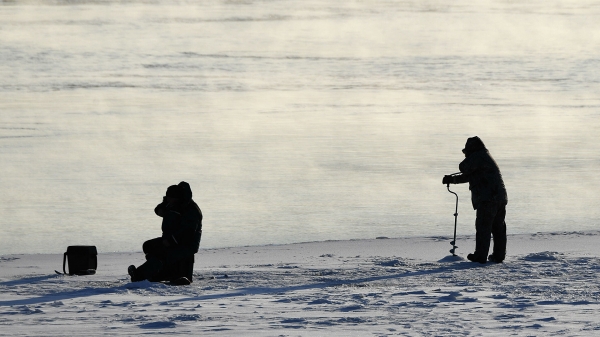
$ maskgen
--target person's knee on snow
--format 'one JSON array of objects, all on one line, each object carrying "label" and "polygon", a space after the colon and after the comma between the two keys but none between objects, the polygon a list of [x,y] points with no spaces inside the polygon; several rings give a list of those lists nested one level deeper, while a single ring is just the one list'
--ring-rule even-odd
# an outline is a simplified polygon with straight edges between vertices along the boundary
[{"label": "person's knee on snow", "polygon": [[142,247],[146,257],[147,261],[139,267],[131,266],[127,269],[133,281],[137,281],[145,279],[156,280],[167,280],[178,277],[171,274],[166,266],[191,257],[198,251],[199,247],[202,229],[202,212],[192,198],[192,192],[188,183],[182,181],[177,185],[173,185],[168,188],[163,200],[155,209],[155,214],[162,218],[162,236],[145,242]]}]

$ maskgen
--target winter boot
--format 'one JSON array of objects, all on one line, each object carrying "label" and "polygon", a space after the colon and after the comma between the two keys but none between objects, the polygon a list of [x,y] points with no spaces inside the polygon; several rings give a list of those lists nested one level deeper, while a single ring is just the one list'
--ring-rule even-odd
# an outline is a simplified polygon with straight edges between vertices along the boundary
[{"label": "winter boot", "polygon": [[481,257],[474,255],[476,254],[468,254],[467,257],[467,259],[473,262],[478,262],[482,264],[484,264],[486,263],[486,259],[484,258],[479,258]]},{"label": "winter boot", "polygon": [[492,254],[488,256],[488,261],[495,263],[502,263],[504,259],[505,258],[498,256],[498,257],[493,254]]},{"label": "winter boot", "polygon": [[130,265],[127,271],[131,278],[131,282],[136,282],[144,280],[144,278],[140,277],[138,270],[134,265]]}]

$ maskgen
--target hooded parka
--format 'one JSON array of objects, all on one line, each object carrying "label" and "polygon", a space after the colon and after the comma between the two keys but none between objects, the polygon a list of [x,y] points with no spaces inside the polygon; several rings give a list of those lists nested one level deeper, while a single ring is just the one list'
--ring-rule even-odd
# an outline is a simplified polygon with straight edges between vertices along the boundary
[{"label": "hooded parka", "polygon": [[507,204],[508,200],[506,190],[499,167],[486,148],[482,141],[477,137],[472,137],[467,140],[463,153],[467,156],[459,165],[459,169],[461,174],[454,176],[454,183],[458,184],[468,182],[471,195],[472,205],[474,209],[478,208],[482,202],[491,201],[503,204]]}]

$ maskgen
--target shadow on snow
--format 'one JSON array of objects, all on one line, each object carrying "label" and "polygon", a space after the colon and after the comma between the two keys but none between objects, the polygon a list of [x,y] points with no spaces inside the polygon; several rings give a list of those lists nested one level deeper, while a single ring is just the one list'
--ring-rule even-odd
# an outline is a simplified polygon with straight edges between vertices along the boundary
[{"label": "shadow on snow", "polygon": [[[482,265],[467,263],[460,263],[456,264],[444,264],[437,268],[428,270],[416,271],[411,271],[399,274],[384,275],[345,280],[339,280],[290,286],[276,287],[250,287],[238,289],[231,292],[197,296],[175,300],[168,300],[169,303],[177,302],[198,301],[202,301],[234,297],[252,295],[280,293],[314,289],[320,289],[339,286],[360,284],[379,281],[444,273],[456,270],[462,270],[482,267]],[[27,305],[86,297],[98,295],[116,293],[123,290],[140,288],[129,283],[129,284],[106,288],[90,287],[78,290],[59,292],[32,298],[4,301],[0,301],[0,306]],[[47,276],[32,277],[9,281],[0,283],[0,285],[11,286],[29,284],[47,280],[56,277],[55,275]]]},{"label": "shadow on snow", "polygon": [[410,277],[416,277],[426,275],[439,274],[455,270],[463,270],[484,267],[485,265],[474,264],[470,263],[460,263],[462,264],[445,265],[435,269],[429,270],[408,272],[400,274],[394,274],[382,276],[376,276],[346,280],[340,280],[310,284],[306,284],[293,286],[275,287],[249,287],[235,290],[231,292],[198,296],[168,301],[170,303],[192,301],[202,301],[242,296],[278,293],[282,293],[305,290],[316,289],[321,289],[331,287],[360,284],[393,279],[400,279]]}]

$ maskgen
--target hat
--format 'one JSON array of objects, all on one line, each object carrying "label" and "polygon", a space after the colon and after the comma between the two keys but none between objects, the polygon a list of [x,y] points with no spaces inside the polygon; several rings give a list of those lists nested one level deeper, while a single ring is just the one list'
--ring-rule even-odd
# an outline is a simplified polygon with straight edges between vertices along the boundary
[{"label": "hat", "polygon": [[475,136],[467,139],[467,141],[465,145],[465,148],[461,151],[467,156],[481,149],[483,149],[486,147],[479,137]]},{"label": "hat", "polygon": [[169,186],[166,192],[166,196],[168,197],[180,199],[184,197],[184,192],[181,186],[176,185],[173,185]]}]

